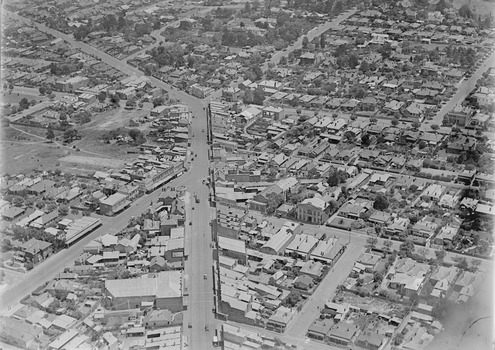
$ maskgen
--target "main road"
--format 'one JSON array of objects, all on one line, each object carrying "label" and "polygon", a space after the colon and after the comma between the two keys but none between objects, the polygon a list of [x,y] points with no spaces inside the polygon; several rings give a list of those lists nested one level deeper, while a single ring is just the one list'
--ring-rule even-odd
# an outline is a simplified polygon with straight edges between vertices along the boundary
[{"label": "main road", "polygon": [[[191,130],[194,135],[191,140],[191,150],[195,157],[188,172],[170,183],[171,187],[185,185],[188,192],[198,195],[200,203],[195,203],[194,199],[190,201],[195,208],[192,212],[192,217],[186,219],[192,223],[189,232],[193,237],[186,237],[186,241],[190,243],[190,254],[185,267],[185,273],[188,277],[189,285],[189,304],[185,319],[190,321],[192,328],[188,330],[191,349],[207,349],[212,347],[212,331],[205,331],[205,326],[211,326],[214,321],[213,309],[212,255],[210,246],[211,242],[210,225],[210,210],[208,198],[209,190],[201,181],[208,176],[209,166],[207,141],[206,137],[207,125],[205,109],[205,101],[200,100],[155,78],[149,77],[153,84],[169,92],[171,98],[178,99],[188,106],[194,117],[191,124]],[[26,291],[31,290],[52,278],[75,260],[89,241],[106,233],[116,233],[126,227],[128,217],[137,216],[149,208],[150,203],[157,200],[162,190],[158,190],[137,200],[131,207],[115,217],[102,219],[104,223],[101,227],[93,232],[71,247],[53,256],[26,274],[26,278],[3,293],[0,303],[0,310],[10,307],[26,295]],[[57,38],[61,38],[80,50],[129,75],[144,76],[143,72],[87,44],[77,41],[71,36],[52,29],[11,12],[5,11],[6,15],[15,20],[36,26],[39,30]]]}]

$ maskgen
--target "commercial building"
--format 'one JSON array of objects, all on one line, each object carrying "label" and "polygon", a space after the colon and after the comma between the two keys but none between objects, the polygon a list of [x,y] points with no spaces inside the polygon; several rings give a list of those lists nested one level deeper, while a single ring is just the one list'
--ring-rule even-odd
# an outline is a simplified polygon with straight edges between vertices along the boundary
[{"label": "commercial building", "polygon": [[152,302],[156,308],[169,310],[172,312],[178,312],[183,310],[182,276],[181,271],[164,271],[157,274],[152,274],[139,278],[108,280],[105,281],[105,290],[109,303],[109,307],[119,310],[135,308],[140,308],[143,303]]}]

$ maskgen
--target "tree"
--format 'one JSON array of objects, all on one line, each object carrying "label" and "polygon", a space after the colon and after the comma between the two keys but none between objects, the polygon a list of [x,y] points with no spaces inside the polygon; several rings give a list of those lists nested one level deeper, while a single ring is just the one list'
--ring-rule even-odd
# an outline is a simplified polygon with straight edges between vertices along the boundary
[{"label": "tree", "polygon": [[61,216],[65,216],[68,215],[69,211],[69,207],[66,205],[63,204],[59,206],[58,211]]},{"label": "tree", "polygon": [[474,15],[473,14],[468,4],[463,4],[459,9],[459,14],[461,17],[470,18]]},{"label": "tree", "polygon": [[468,265],[467,260],[465,257],[460,257],[462,258],[458,258],[457,261],[458,262],[456,266],[457,267],[461,269],[466,270],[468,269]]},{"label": "tree", "polygon": [[413,242],[409,240],[406,240],[400,245],[399,250],[406,253],[406,255],[409,255],[415,252],[415,246]]},{"label": "tree", "polygon": [[471,262],[472,267],[471,265],[470,269],[472,272],[476,272],[479,268],[479,267],[481,264],[481,260],[479,259],[473,259]]},{"label": "tree", "polygon": [[65,141],[70,143],[71,142],[77,137],[77,130],[76,130],[72,128],[68,128],[64,133],[64,139]]},{"label": "tree", "polygon": [[120,101],[120,96],[119,98],[118,94],[114,94],[110,96],[110,99],[111,103],[118,106]]},{"label": "tree", "polygon": [[411,125],[413,129],[418,129],[420,127],[420,123],[416,121],[411,124]]},{"label": "tree", "polygon": [[46,138],[46,139],[51,140],[53,140],[55,136],[54,133],[54,132],[50,125],[47,129]]},{"label": "tree", "polygon": [[383,277],[382,273],[381,273],[377,271],[376,270],[373,274],[373,281],[376,283],[381,283],[383,279]]},{"label": "tree", "polygon": [[243,11],[247,13],[250,13],[251,11],[251,4],[249,1],[245,3]]},{"label": "tree", "polygon": [[298,303],[301,298],[301,294],[299,291],[293,290],[292,290],[283,302],[284,305],[286,306],[293,307]]},{"label": "tree", "polygon": [[260,87],[258,87],[254,90],[253,95],[253,103],[259,105],[263,105],[263,102],[265,98],[263,89]]},{"label": "tree", "polygon": [[375,247],[378,241],[379,240],[375,237],[369,237],[367,240],[367,244],[372,250]]},{"label": "tree", "polygon": [[435,254],[436,258],[439,262],[443,261],[443,258],[444,260],[446,254],[444,250],[435,250]]},{"label": "tree", "polygon": [[30,105],[28,99],[24,97],[24,99],[23,97],[19,103],[19,111],[26,109],[28,109]]},{"label": "tree", "polygon": [[430,127],[431,129],[436,131],[437,130],[439,129],[439,125],[435,124],[431,124]]},{"label": "tree", "polygon": [[287,63],[287,58],[286,56],[282,56],[280,59],[279,64],[282,65],[286,65]]},{"label": "tree", "polygon": [[384,194],[379,193],[375,198],[375,200],[373,204],[373,208],[379,210],[384,210],[388,208],[389,204],[389,202],[387,198]]},{"label": "tree", "polygon": [[320,46],[323,50],[325,48],[326,44],[326,38],[324,33],[322,33],[320,37]]},{"label": "tree", "polygon": [[43,95],[46,93],[46,88],[42,86],[39,88],[39,91],[42,96]]},{"label": "tree", "polygon": [[309,40],[307,36],[303,36],[302,41],[302,47],[303,49],[307,49],[308,43],[309,45]]},{"label": "tree", "polygon": [[400,122],[396,119],[393,119],[391,122],[391,123],[393,126],[397,126],[399,123]]},{"label": "tree", "polygon": [[99,93],[97,97],[99,102],[101,103],[105,102],[106,98],[106,93],[102,92],[100,93]]},{"label": "tree", "polygon": [[392,247],[392,242],[389,238],[387,241],[386,239],[383,243],[383,245],[388,249],[386,250],[390,250],[391,245]]}]

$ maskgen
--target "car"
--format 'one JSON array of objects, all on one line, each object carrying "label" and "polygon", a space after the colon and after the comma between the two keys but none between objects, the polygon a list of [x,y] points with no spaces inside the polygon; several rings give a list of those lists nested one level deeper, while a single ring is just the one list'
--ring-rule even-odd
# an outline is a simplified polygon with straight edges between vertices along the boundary
[{"label": "car", "polygon": [[204,274],[203,278],[206,280],[207,278],[207,274]]},{"label": "car", "polygon": [[202,133],[203,132],[206,130],[202,129]]},{"label": "car", "polygon": [[188,328],[192,328],[192,324],[190,323],[188,323]]},{"label": "car", "polygon": [[192,224],[191,220],[189,223],[190,227]]}]

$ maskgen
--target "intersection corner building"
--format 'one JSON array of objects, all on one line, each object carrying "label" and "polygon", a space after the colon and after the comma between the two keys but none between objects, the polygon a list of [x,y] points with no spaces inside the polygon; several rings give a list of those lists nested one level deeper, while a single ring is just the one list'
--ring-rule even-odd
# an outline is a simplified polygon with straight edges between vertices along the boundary
[{"label": "intersection corner building", "polygon": [[184,310],[183,298],[182,275],[181,271],[164,271],[156,274],[151,274],[139,278],[108,280],[105,281],[105,288],[106,296],[108,301],[107,308],[117,310],[121,310],[138,308],[151,302],[153,302],[154,307],[161,310],[166,309],[172,312],[178,312]]}]

